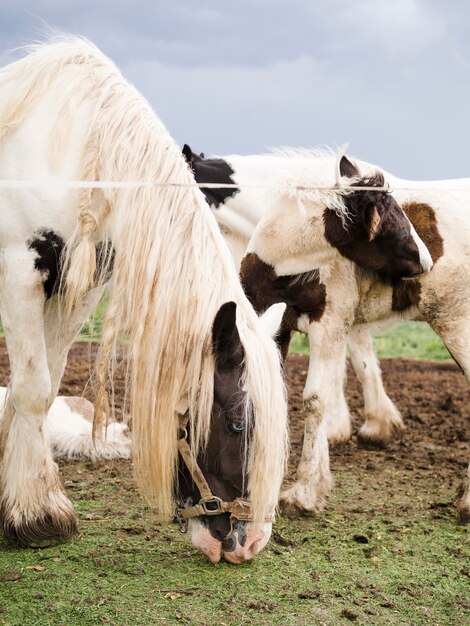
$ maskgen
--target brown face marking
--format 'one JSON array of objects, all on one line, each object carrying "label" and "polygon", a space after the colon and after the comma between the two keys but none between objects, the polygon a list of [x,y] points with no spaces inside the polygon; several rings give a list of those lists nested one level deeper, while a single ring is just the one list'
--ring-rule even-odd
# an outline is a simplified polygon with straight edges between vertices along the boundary
[{"label": "brown face marking", "polygon": [[77,413],[83,416],[88,422],[93,422],[94,414],[94,407],[92,403],[82,397],[64,397],[63,399],[72,412]]},{"label": "brown face marking", "polygon": [[[357,190],[344,198],[348,216],[344,223],[334,210],[327,208],[323,215],[326,240],[345,257],[356,263],[360,268],[376,271],[383,280],[392,283],[404,277],[409,278],[421,274],[421,266],[418,247],[412,236],[409,223],[400,207],[389,192],[381,190]],[[352,184],[354,186],[383,187],[384,179],[381,172]]]},{"label": "brown face marking", "polygon": [[402,205],[403,210],[406,214],[412,223],[419,236],[423,241],[427,247],[434,263],[444,254],[444,245],[443,240],[438,230],[434,209],[429,205],[425,203],[410,202]]},{"label": "brown face marking", "polygon": [[311,322],[320,320],[324,312],[326,304],[326,290],[317,277],[308,274],[292,276],[277,276],[272,266],[264,262],[254,253],[248,253],[242,261],[240,269],[240,280],[247,296],[257,313],[261,313],[268,309],[272,304],[283,302],[287,304],[277,341],[281,348],[282,355],[285,359],[290,338],[291,331],[297,329],[298,318],[303,314],[307,314]]},{"label": "brown face marking", "polygon": [[[236,306],[234,302],[228,302],[221,306],[215,318],[212,330],[212,346],[215,364],[214,381],[214,399],[211,416],[211,426],[207,444],[198,456],[197,463],[213,494],[225,501],[231,501],[240,497],[247,497],[248,478],[244,460],[251,444],[255,417],[251,408],[246,406],[247,399],[246,394],[240,383],[244,374],[244,351],[236,324]],[[179,475],[179,497],[182,502],[190,501],[195,504],[202,497],[185,463],[180,458]],[[213,516],[200,516],[199,520],[210,532],[215,539],[222,541],[231,534],[230,514],[226,513]],[[236,537],[232,535],[227,544],[231,550],[235,549],[234,541]]]}]

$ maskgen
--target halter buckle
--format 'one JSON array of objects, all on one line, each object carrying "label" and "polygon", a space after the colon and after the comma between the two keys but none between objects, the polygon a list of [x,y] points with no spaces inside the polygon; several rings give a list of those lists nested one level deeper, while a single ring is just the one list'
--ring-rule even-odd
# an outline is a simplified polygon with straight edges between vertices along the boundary
[{"label": "halter buckle", "polygon": [[204,515],[212,516],[224,513],[223,504],[222,500],[216,496],[209,496],[211,497],[201,498],[199,503],[202,507],[204,511]]}]

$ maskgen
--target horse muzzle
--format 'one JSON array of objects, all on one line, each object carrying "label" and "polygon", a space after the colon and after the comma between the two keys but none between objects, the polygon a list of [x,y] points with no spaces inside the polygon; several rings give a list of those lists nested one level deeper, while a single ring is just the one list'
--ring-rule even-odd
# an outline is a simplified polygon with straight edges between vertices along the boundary
[{"label": "horse muzzle", "polygon": [[229,534],[222,540],[216,539],[205,525],[199,519],[195,518],[190,521],[189,529],[193,546],[199,550],[213,563],[218,563],[223,557],[228,563],[241,564],[250,560],[260,552],[266,545],[271,535],[272,527],[271,523],[256,524],[252,522],[239,521],[234,523]]}]

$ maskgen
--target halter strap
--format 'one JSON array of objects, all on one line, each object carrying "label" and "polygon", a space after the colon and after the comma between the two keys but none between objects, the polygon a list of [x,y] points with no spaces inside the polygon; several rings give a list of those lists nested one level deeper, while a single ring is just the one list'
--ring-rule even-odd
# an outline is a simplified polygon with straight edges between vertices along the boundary
[{"label": "halter strap", "polygon": [[[224,501],[213,494],[204,475],[196,461],[193,457],[187,438],[187,426],[189,419],[187,413],[179,418],[179,427],[180,431],[178,441],[178,449],[182,459],[191,475],[193,481],[196,485],[200,493],[201,497],[199,503],[193,506],[184,508],[179,508],[178,513],[180,517],[186,520],[204,515],[211,516],[227,513],[231,514],[230,520],[253,521],[254,517],[252,511],[251,502],[242,498],[237,498],[229,502]],[[275,518],[274,513],[265,516],[265,522],[273,523]]]}]

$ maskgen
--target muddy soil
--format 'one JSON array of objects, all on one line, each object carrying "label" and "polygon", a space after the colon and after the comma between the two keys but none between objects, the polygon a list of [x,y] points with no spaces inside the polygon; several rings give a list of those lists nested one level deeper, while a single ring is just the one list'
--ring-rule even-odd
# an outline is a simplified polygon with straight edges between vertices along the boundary
[{"label": "muddy soil", "polygon": [[[331,453],[332,466],[357,475],[357,482],[367,481],[367,476],[381,469],[384,464],[399,471],[405,471],[407,476],[407,489],[423,475],[436,481],[436,487],[444,482],[458,489],[458,481],[463,474],[469,455],[470,425],[469,420],[470,392],[458,367],[450,362],[436,362],[395,359],[381,362],[386,390],[401,411],[407,428],[401,438],[386,450],[372,452],[358,447],[356,443],[356,433],[362,422],[362,400],[361,389],[350,366],[348,372],[346,393],[353,420],[354,434],[351,442],[334,447]],[[291,480],[300,455],[303,430],[302,407],[302,393],[308,364],[307,357],[300,355],[290,355],[286,366],[289,394],[292,450],[289,475]],[[60,393],[66,395],[85,395],[92,400],[93,390],[89,382],[97,346],[90,343],[75,343],[70,352],[67,367],[62,383]],[[122,368],[116,372],[115,385],[117,416],[122,416],[123,392]],[[8,360],[4,342],[0,341],[0,384],[5,385],[8,379]]]}]

